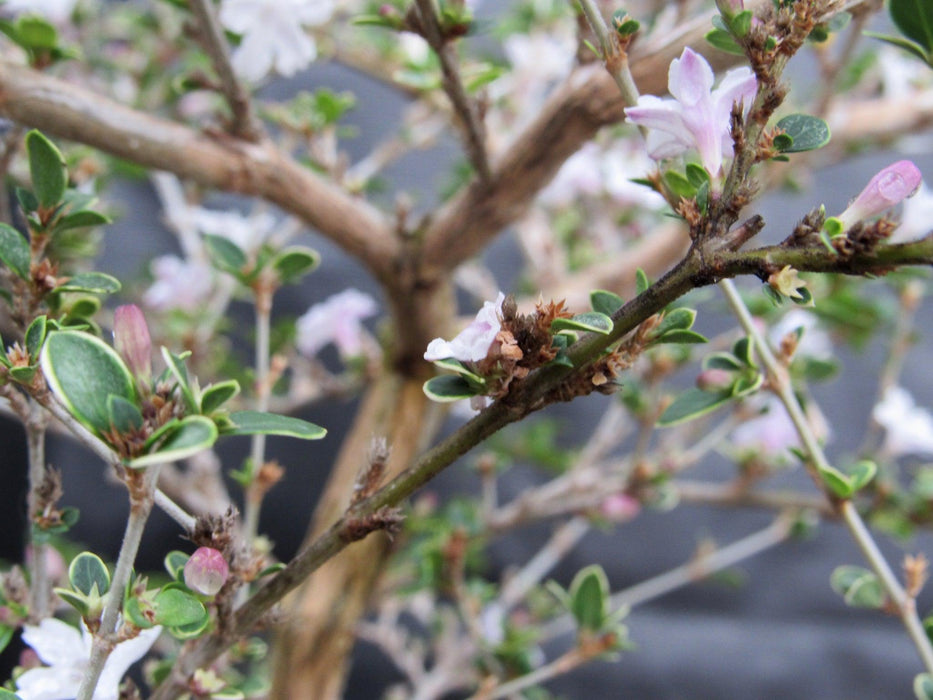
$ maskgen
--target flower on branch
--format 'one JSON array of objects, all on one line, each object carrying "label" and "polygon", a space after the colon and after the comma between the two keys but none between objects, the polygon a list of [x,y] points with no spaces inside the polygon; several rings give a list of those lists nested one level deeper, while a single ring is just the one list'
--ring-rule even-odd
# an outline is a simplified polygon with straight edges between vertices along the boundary
[{"label": "flower on branch", "polygon": [[329,343],[334,343],[342,359],[361,355],[365,330],[361,322],[366,318],[373,316],[378,310],[377,302],[370,296],[354,288],[350,288],[330,297],[326,300],[311,307],[296,321],[297,329],[296,346],[301,353],[309,357],[314,355]]},{"label": "flower on branch", "polygon": [[933,415],[926,409],[916,405],[912,396],[906,389],[893,385],[886,390],[881,401],[873,408],[872,417],[886,432],[884,450],[893,457],[909,454],[933,454]]},{"label": "flower on branch", "polygon": [[731,114],[734,103],[742,103],[746,116],[756,93],[758,83],[749,67],[741,67],[728,72],[717,88],[713,89],[714,74],[707,61],[688,47],[670,65],[668,87],[673,99],[664,99],[651,95],[640,97],[636,106],[627,108],[625,112],[630,122],[650,129],[647,144],[650,156],[657,160],[674,157],[695,149],[699,154],[704,168],[713,176],[720,172],[724,156],[731,156],[733,152],[731,132]]},{"label": "flower on branch", "polygon": [[887,239],[887,243],[901,243],[910,242],[926,236],[933,230],[933,189],[929,188],[922,182],[914,195],[905,200],[900,224],[893,234]]},{"label": "flower on branch", "polygon": [[302,25],[321,25],[329,20],[334,10],[333,0],[224,0],[220,9],[219,18],[224,27],[234,33],[242,35],[242,41],[232,55],[232,64],[236,73],[247,81],[258,82],[273,69],[281,75],[290,76],[309,65],[318,55],[315,41],[303,30]]},{"label": "flower on branch", "polygon": [[185,584],[192,590],[203,595],[215,595],[223,586],[229,575],[229,566],[223,555],[219,550],[209,547],[200,547],[191,555],[184,568],[184,576]]},{"label": "flower on branch", "polygon": [[[17,688],[16,693],[23,700],[59,700],[76,697],[90,660],[93,638],[83,625],[81,631],[56,618],[46,618],[37,626],[26,625],[23,629],[23,641],[30,646],[47,666],[28,670],[16,679]],[[147,653],[160,634],[162,628],[157,626],[140,632],[137,636],[117,644],[107,659],[93,696],[93,700],[118,700],[120,681],[130,667]]]},{"label": "flower on branch", "polygon": [[193,311],[206,301],[213,289],[213,271],[206,263],[187,261],[173,255],[159,256],[151,262],[151,268],[155,281],[143,295],[143,301],[147,307],[161,311],[176,309],[187,311]]},{"label": "flower on branch", "polygon": [[431,341],[424,355],[425,360],[432,361],[454,358],[462,362],[479,362],[486,357],[493,342],[501,329],[500,317],[505,295],[500,291],[495,302],[486,302],[473,321],[450,342],[438,337]]},{"label": "flower on branch", "polygon": [[839,225],[839,232],[844,232],[860,221],[877,216],[900,203],[917,191],[922,181],[922,174],[914,163],[908,160],[902,160],[888,166],[877,173],[858,196],[843,213],[835,217]]}]

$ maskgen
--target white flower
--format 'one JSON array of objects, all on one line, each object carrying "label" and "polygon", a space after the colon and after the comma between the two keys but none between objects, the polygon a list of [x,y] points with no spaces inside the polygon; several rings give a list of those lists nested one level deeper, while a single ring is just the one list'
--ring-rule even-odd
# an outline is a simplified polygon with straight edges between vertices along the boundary
[{"label": "white flower", "polygon": [[38,14],[57,24],[67,23],[70,19],[78,0],[7,0],[0,9],[16,13],[23,13]]},{"label": "white flower", "polygon": [[925,236],[933,230],[933,189],[928,188],[925,183],[921,183],[920,187],[914,195],[904,201],[902,215],[900,224],[893,234],[888,238],[887,243],[902,243],[914,241]]},{"label": "white flower", "polygon": [[501,328],[499,317],[505,295],[500,291],[495,302],[486,302],[473,321],[453,339],[449,342],[441,338],[437,338],[431,341],[424,355],[425,360],[432,361],[452,358],[465,362],[477,362],[484,359]]},{"label": "white flower", "polygon": [[225,237],[242,249],[247,252],[257,249],[270,235],[276,224],[275,217],[267,213],[262,213],[249,216],[244,216],[236,212],[228,212],[211,210],[200,207],[192,207],[188,213],[192,224],[201,233]]},{"label": "white flower", "polygon": [[742,423],[731,434],[731,444],[740,449],[760,451],[766,457],[782,457],[788,448],[800,446],[798,434],[785,408],[776,397],[769,396],[764,405],[764,412],[757,416]]},{"label": "white flower", "polygon": [[242,35],[242,41],[233,54],[232,61],[235,72],[247,81],[258,82],[273,68],[281,75],[289,76],[311,63],[318,56],[315,42],[302,29],[302,25],[319,25],[328,21],[334,10],[334,0],[224,0],[221,6],[219,17],[224,27],[232,32]]},{"label": "white flower", "polygon": [[[69,700],[76,696],[90,659],[93,639],[84,626],[80,631],[56,618],[46,618],[37,626],[24,625],[22,638],[47,666],[28,670],[17,679],[17,695],[23,700]],[[137,637],[117,644],[106,661],[93,696],[93,700],[117,700],[119,693],[119,684],[129,667],[145,655],[161,633],[161,626],[139,632]]]},{"label": "white flower", "polygon": [[772,328],[768,336],[774,346],[778,346],[784,337],[800,328],[803,332],[796,350],[796,354],[822,360],[831,360],[833,356],[832,342],[828,334],[820,325],[817,319],[814,315],[796,307],[787,312]]},{"label": "white flower", "polygon": [[629,121],[650,129],[647,145],[650,156],[657,160],[674,157],[693,149],[698,151],[704,168],[712,175],[719,174],[724,156],[731,156],[733,149],[731,134],[731,112],[734,102],[743,104],[746,115],[756,93],[757,82],[749,67],[735,68],[726,74],[718,88],[713,89],[714,74],[706,60],[688,47],[670,64],[668,87],[673,99],[664,99],[650,95],[640,97],[636,106],[624,109]]},{"label": "white flower", "polygon": [[213,273],[210,267],[202,263],[187,261],[173,255],[159,256],[150,264],[155,280],[143,296],[143,301],[148,307],[159,310],[179,309],[189,311],[196,310],[207,298],[213,289]]},{"label": "white flower", "polygon": [[906,389],[894,385],[886,390],[881,401],[873,409],[872,418],[887,431],[883,449],[894,457],[906,454],[933,454],[933,415],[927,409],[916,406],[913,397]]},{"label": "white flower", "polygon": [[350,288],[330,297],[326,300],[313,306],[297,320],[296,346],[301,353],[310,357],[329,343],[334,343],[343,359],[361,354],[364,330],[361,321],[375,314],[378,309],[376,301],[370,296],[354,288]]}]

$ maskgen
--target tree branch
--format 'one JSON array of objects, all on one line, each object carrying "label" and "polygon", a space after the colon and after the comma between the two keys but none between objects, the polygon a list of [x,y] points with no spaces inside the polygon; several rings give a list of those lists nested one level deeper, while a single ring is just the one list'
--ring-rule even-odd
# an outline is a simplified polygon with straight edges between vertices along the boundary
[{"label": "tree branch", "polygon": [[212,188],[260,196],[297,216],[367,265],[377,278],[384,279],[391,274],[389,263],[398,250],[390,225],[383,215],[363,200],[353,197],[300,164],[268,142],[254,144],[223,137],[206,135],[183,125],[137,111],[65,81],[5,62],[0,62],[0,115],[27,126],[40,129],[50,135],[83,143],[146,167],[168,171]]}]

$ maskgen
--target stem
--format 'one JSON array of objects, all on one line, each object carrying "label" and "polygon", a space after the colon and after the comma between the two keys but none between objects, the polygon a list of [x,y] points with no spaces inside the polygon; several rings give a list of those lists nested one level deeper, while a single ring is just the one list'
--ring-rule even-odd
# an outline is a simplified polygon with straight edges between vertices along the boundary
[{"label": "stem", "polygon": [[[266,412],[268,408],[271,389],[269,385],[270,363],[270,335],[272,292],[263,286],[258,286],[255,291],[256,336],[255,357],[255,389],[256,393],[255,406],[257,411]],[[264,462],[266,438],[265,434],[254,434],[251,438],[250,465],[250,482],[247,488],[244,506],[244,540],[250,548],[258,533],[260,509],[265,490],[256,480]]]},{"label": "stem", "polygon": [[234,73],[230,59],[229,48],[216,14],[214,3],[210,0],[190,0],[190,6],[198,21],[203,46],[211,59],[212,63],[220,78],[222,91],[231,111],[233,119],[230,129],[232,134],[250,141],[256,141],[261,133],[261,128],[256,121],[249,95]]},{"label": "stem", "polygon": [[[843,500],[838,502],[838,508],[846,525],[866,559],[882,583],[888,596],[895,607],[928,672],[933,673],[933,648],[917,614],[913,599],[908,596],[878,548],[870,532],[850,500]],[[810,464],[820,471],[831,469],[827,459],[814,434],[787,379],[786,372],[778,362],[763,336],[755,325],[747,308],[730,280],[722,280],[719,285],[742,326],[754,343],[760,357],[767,370],[773,389],[787,410],[807,453]],[[821,476],[810,468],[810,474],[820,488],[826,490]]]},{"label": "stem", "polygon": [[[128,471],[127,479],[131,494],[131,506],[123,540],[117,560],[101,619],[100,629],[94,638],[90,660],[78,693],[77,700],[92,700],[97,683],[107,659],[114,647],[113,637],[124,598],[125,590],[130,577],[145,525],[152,508],[156,483],[161,465],[152,465],[142,475]],[[132,484],[137,478],[140,483]]]},{"label": "stem", "polygon": [[[605,67],[619,89],[626,106],[633,106],[638,102],[639,92],[629,67],[627,51],[623,50],[619,44],[615,34],[607,25],[600,10],[593,0],[576,0],[580,5],[599,42]],[[639,128],[643,135],[648,131],[641,125]]]},{"label": "stem", "polygon": [[29,491],[27,496],[29,537],[32,554],[30,577],[30,597],[29,614],[31,620],[38,621],[48,616],[48,607],[51,596],[50,582],[46,566],[46,557],[47,545],[35,541],[31,535],[33,523],[47,503],[40,503],[40,495],[45,479],[46,472],[45,441],[47,422],[46,415],[41,406],[33,400],[29,400],[30,411],[29,417],[25,424],[27,434],[29,469]]}]

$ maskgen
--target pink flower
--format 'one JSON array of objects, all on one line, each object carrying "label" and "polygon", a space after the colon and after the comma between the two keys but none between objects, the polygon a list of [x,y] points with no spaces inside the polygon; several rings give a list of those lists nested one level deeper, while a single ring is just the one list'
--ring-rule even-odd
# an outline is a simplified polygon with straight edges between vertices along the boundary
[{"label": "pink flower", "polygon": [[143,296],[143,301],[148,307],[162,311],[176,309],[192,311],[198,308],[209,296],[213,288],[213,274],[211,268],[203,263],[187,261],[173,255],[159,256],[150,264],[155,280]]},{"label": "pink flower", "polygon": [[297,322],[296,346],[301,353],[309,357],[314,355],[329,343],[333,343],[343,359],[361,354],[364,330],[361,321],[375,314],[379,308],[372,297],[354,288],[350,288],[333,296],[322,302],[311,307]]},{"label": "pink flower", "polygon": [[126,364],[132,374],[139,382],[148,386],[151,381],[151,341],[148,327],[142,312],[137,306],[132,304],[118,307],[114,313],[114,321],[113,332],[115,348]]},{"label": "pink flower", "polygon": [[728,72],[717,89],[713,89],[714,76],[711,68],[704,58],[687,47],[679,58],[672,61],[669,71],[669,91],[674,99],[663,99],[653,96],[640,97],[636,106],[627,108],[624,112],[631,122],[651,129],[647,143],[649,154],[656,160],[674,157],[693,149],[698,150],[703,167],[712,175],[719,174],[724,156],[731,156],[733,151],[730,118],[733,103],[743,103],[746,115],[756,94],[757,82],[749,67],[741,67]]},{"label": "pink flower", "polygon": [[843,213],[836,217],[842,225],[841,231],[846,231],[858,222],[881,214],[911,196],[920,186],[923,177],[916,165],[907,160],[902,160],[884,168],[873,177],[865,188]]},{"label": "pink flower", "polygon": [[184,576],[185,584],[192,590],[203,595],[215,595],[225,583],[229,575],[229,566],[220,551],[209,547],[200,547],[190,557],[184,568]]},{"label": "pink flower", "polygon": [[625,493],[618,493],[607,496],[602,502],[599,509],[601,514],[608,520],[621,523],[629,521],[635,518],[640,512],[641,506],[638,500]]},{"label": "pink flower", "polygon": [[872,414],[873,419],[886,430],[884,450],[893,457],[908,454],[933,454],[933,415],[926,409],[916,405],[914,399],[906,389],[893,385],[886,390],[881,401],[874,408]]},{"label": "pink flower", "polygon": [[505,295],[500,291],[495,302],[485,302],[483,307],[478,313],[474,321],[449,342],[441,338],[437,338],[431,341],[424,355],[425,360],[432,361],[452,358],[465,362],[477,362],[484,359],[501,328],[499,317]]}]

